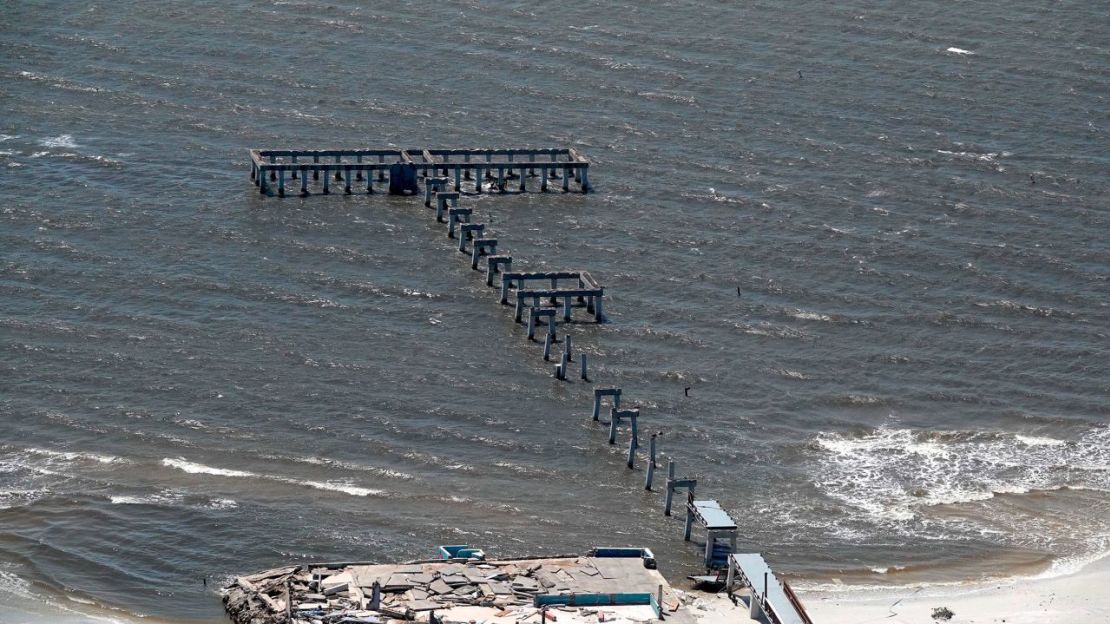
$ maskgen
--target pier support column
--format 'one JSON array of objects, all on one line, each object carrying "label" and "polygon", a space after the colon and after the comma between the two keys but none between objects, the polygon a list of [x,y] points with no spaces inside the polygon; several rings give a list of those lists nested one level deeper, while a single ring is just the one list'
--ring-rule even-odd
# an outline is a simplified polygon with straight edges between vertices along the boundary
[{"label": "pier support column", "polygon": [[505,189],[504,167],[498,167],[497,185],[499,192],[504,193]]},{"label": "pier support column", "polygon": [[587,363],[587,354],[583,352],[580,356],[580,375],[581,379],[588,382]]},{"label": "pier support column", "polygon": [[476,168],[474,181],[475,185],[475,192],[478,194],[482,194],[483,174],[482,168]]},{"label": "pier support column", "polygon": [[[383,167],[378,170],[378,182],[385,182],[385,171]],[[378,159],[379,165],[384,164],[384,155],[379,154]]]},{"label": "pier support column", "polygon": [[632,430],[628,448],[627,461],[627,466],[630,470],[634,468],[635,452],[638,447],[638,437],[636,427],[636,417],[632,417]]},{"label": "pier support column", "polygon": [[[276,179],[276,172],[272,170],[271,169],[270,176],[270,181],[275,181]],[[276,157],[274,156],[270,156],[269,159],[270,164],[276,164]]]},{"label": "pier support column", "polygon": [[567,322],[571,321],[572,315],[572,297],[567,296],[563,298],[563,320]]},{"label": "pier support column", "polygon": [[564,359],[570,359],[572,352],[572,335],[567,334],[564,339],[564,347],[563,351],[564,355]]},{"label": "pier support column", "polygon": [[[295,181],[298,177],[297,169],[293,169],[290,171],[291,179]],[[297,156],[292,154],[291,159],[291,163],[295,165],[297,162]]]},{"label": "pier support column", "polygon": [[591,189],[588,180],[588,167],[583,167],[579,169],[580,173],[580,180],[581,192],[584,194],[588,193]]},{"label": "pier support column", "polygon": [[605,317],[603,311],[603,296],[600,294],[594,297],[594,311],[595,319],[597,323],[601,323],[605,322]]},{"label": "pier support column", "polygon": [[461,192],[461,167],[455,165],[454,170],[454,192]]},{"label": "pier support column", "polygon": [[552,341],[552,334],[550,330],[546,334],[544,344],[544,360],[548,361],[550,360]]},{"label": "pier support column", "polygon": [[[361,169],[357,169],[355,176],[355,181],[362,181],[363,177],[363,173]],[[356,155],[356,163],[361,165],[363,161],[362,155]]]},{"label": "pier support column", "polygon": [[266,171],[260,168],[258,177],[259,185],[259,193],[263,195],[267,194],[267,179]]},{"label": "pier support column", "polygon": [[671,512],[674,492],[673,483],[675,479],[675,464],[673,460],[669,460],[667,470],[667,490],[665,500],[664,516],[670,516]]},{"label": "pier support column", "polygon": [[[464,173],[464,179],[471,180],[471,171],[468,167]],[[470,154],[468,153],[464,155],[464,163],[470,163]]]},{"label": "pier support column", "polygon": [[329,187],[330,173],[328,168],[323,169],[323,181],[322,194],[326,195],[330,193]]},{"label": "pier support column", "polygon": [[300,191],[302,196],[309,196],[308,185],[308,175],[307,168],[302,166],[300,174],[301,182],[301,187]]},{"label": "pier support column", "polygon": [[[534,314],[530,313],[528,318],[527,329],[527,339],[531,341],[534,340],[535,328],[536,322],[536,318]],[[535,308],[531,309],[534,310]]]},{"label": "pier support column", "polygon": [[621,388],[595,388],[594,393],[594,402],[592,420],[597,421],[599,420],[601,400],[603,396],[611,396],[613,401],[613,408],[616,409],[620,407],[621,395]]},{"label": "pier support column", "polygon": [[342,181],[341,168],[339,165],[341,165],[341,156],[336,155],[334,158],[336,166],[335,179],[336,183]]},{"label": "pier support column", "polygon": [[546,167],[541,167],[542,172],[541,191],[545,193],[548,189],[549,169]]},{"label": "pier support column", "polygon": [[285,169],[278,170],[278,197],[285,197]]},{"label": "pier support column", "polygon": [[522,320],[523,302],[523,297],[520,297],[518,293],[516,300],[514,316],[514,321],[519,324]]},{"label": "pier support column", "polygon": [[525,171],[523,167],[520,169],[519,184],[519,190],[521,193],[526,192],[526,180]]},{"label": "pier support column", "polygon": [[351,184],[352,180],[351,169],[349,165],[344,167],[344,176],[345,186],[344,190],[345,194],[349,195],[352,193],[352,189]]},{"label": "pier support column", "polygon": [[656,446],[657,434],[653,433],[650,438],[649,447],[649,456],[647,464],[645,482],[645,491],[652,491],[652,484],[654,473],[656,466]]},{"label": "pier support column", "polygon": [[619,411],[614,407],[611,411],[609,438],[608,443],[611,445],[615,445],[616,436],[620,418],[617,413]]},{"label": "pier support column", "polygon": [[686,507],[686,513],[684,529],[684,535],[683,537],[684,541],[690,541],[691,537],[692,528],[693,522],[693,513],[688,504]]},{"label": "pier support column", "polygon": [[371,195],[374,192],[373,187],[374,170],[368,170],[365,177],[366,185],[366,192]]},{"label": "pier support column", "polygon": [[562,190],[565,192],[569,192],[569,188],[570,172],[569,168],[564,166],[563,169]]},{"label": "pier support column", "polygon": [[[313,170],[313,180],[319,181],[319,169],[315,168]],[[319,164],[320,160],[318,155],[313,155],[313,164]]]}]

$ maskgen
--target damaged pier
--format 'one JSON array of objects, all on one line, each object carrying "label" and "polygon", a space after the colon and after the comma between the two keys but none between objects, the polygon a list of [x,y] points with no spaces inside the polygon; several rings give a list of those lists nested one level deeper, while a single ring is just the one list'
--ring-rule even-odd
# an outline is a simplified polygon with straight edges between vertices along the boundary
[{"label": "damaged pier", "polygon": [[334,149],[314,150],[250,149],[252,179],[262,195],[286,196],[287,182],[305,196],[310,195],[310,186],[317,186],[321,194],[330,194],[332,181],[341,186],[344,193],[351,194],[357,190],[373,194],[375,181],[382,185],[388,184],[389,194],[419,194],[418,174],[435,181],[434,186],[444,191],[450,186],[454,192],[462,192],[465,184],[471,192],[480,194],[490,185],[500,193],[508,192],[510,181],[515,180],[518,192],[526,192],[528,178],[540,178],[539,190],[547,192],[550,181],[560,181],[564,192],[570,191],[572,180],[583,194],[592,190],[588,179],[589,161],[573,148],[439,149]]},{"label": "damaged pier", "polygon": [[[326,563],[286,567],[238,578],[224,590],[224,605],[231,619],[238,624],[398,624],[417,622],[424,624],[555,624],[641,623],[666,619],[681,624],[747,623],[751,614],[759,621],[759,607],[732,600],[722,594],[683,591],[672,588],[656,568],[655,556],[647,548],[596,548],[582,556],[560,556],[486,561],[482,552],[462,546],[444,546],[441,551],[465,556],[400,564]],[[758,596],[754,603],[762,607],[768,600]]]}]

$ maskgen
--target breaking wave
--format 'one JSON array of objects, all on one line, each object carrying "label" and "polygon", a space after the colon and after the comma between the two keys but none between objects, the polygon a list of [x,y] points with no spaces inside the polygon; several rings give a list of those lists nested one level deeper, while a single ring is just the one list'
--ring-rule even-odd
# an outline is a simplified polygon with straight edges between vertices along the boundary
[{"label": "breaking wave", "polygon": [[825,494],[882,522],[914,520],[927,507],[990,499],[999,494],[1015,494],[1067,488],[1084,488],[1110,491],[1110,427],[1094,428],[1074,442],[1045,437],[992,433],[940,432],[882,427],[865,435],[822,433],[813,442],[818,453],[817,485]]},{"label": "breaking wave", "polygon": [[233,478],[250,478],[259,479],[328,491],[332,491],[360,497],[385,495],[383,490],[362,487],[343,482],[302,480],[274,475],[267,475],[253,472],[213,467],[193,462],[180,458],[164,458],[161,463],[165,466],[183,471],[190,474],[205,474]]}]

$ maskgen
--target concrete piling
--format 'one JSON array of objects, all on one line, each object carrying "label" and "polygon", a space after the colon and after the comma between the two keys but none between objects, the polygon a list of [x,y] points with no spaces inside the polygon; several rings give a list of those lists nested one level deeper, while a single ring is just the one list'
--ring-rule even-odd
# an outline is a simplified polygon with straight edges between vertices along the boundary
[{"label": "concrete piling", "polygon": [[564,339],[564,348],[563,350],[565,359],[570,359],[572,352],[572,336],[569,334],[567,334]]},{"label": "concrete piling", "polygon": [[285,197],[285,173],[284,169],[278,171],[278,197]]},{"label": "concrete piling", "polygon": [[594,402],[592,420],[597,421],[599,420],[601,401],[603,397],[607,396],[612,397],[613,408],[619,408],[621,399],[621,388],[595,388],[594,393]]},{"label": "concrete piling", "polygon": [[448,238],[455,238],[455,224],[469,223],[472,212],[471,208],[458,208],[450,208],[448,211]]},{"label": "concrete piling", "polygon": [[431,207],[432,196],[438,191],[445,189],[448,181],[447,178],[441,177],[431,177],[425,179],[425,192],[424,203],[425,207]]},{"label": "concrete piling", "polygon": [[[313,168],[313,180],[318,181],[320,172],[318,168]],[[318,154],[313,154],[313,164],[319,165],[320,158]]]},{"label": "concrete piling", "polygon": [[302,196],[306,197],[309,195],[308,186],[308,179],[307,168],[302,167],[300,174],[301,186],[300,192]]},{"label": "concrete piling", "polygon": [[[493,275],[498,274],[502,266],[504,271],[511,271],[512,261],[512,256],[502,255],[492,255],[487,257],[486,286],[493,286]],[[504,303],[507,296],[507,287],[504,283],[502,286],[502,303]]]},{"label": "concrete piling", "polygon": [[460,225],[460,232],[458,248],[459,251],[465,253],[466,251],[466,241],[472,238],[475,238],[484,231],[485,225],[478,223],[465,223]]},{"label": "concrete piling", "polygon": [[649,447],[649,458],[647,464],[645,480],[645,490],[651,492],[654,473],[656,466],[657,434],[653,433],[650,438]]},{"label": "concrete piling", "polygon": [[498,241],[492,238],[479,238],[474,240],[472,247],[472,259],[471,266],[472,270],[478,270],[478,264],[481,257],[485,255],[495,254]]},{"label": "concrete piling", "polygon": [[664,515],[669,517],[671,513],[672,502],[674,490],[669,486],[675,480],[675,462],[669,459],[667,469],[667,481],[668,485],[666,493]]},{"label": "concrete piling", "polygon": [[352,172],[350,166],[345,166],[343,172],[345,185],[344,192],[348,195],[352,194]]},{"label": "concrete piling", "polygon": [[588,382],[587,361],[587,354],[583,352],[580,356],[580,373],[581,379]]},{"label": "concrete piling", "polygon": [[435,193],[436,205],[436,222],[442,222],[444,213],[446,212],[449,206],[457,208],[458,207],[460,192],[442,192],[438,191]]},{"label": "concrete piling", "polygon": [[329,175],[329,169],[325,167],[323,170],[323,183],[321,192],[325,195],[330,194],[329,185],[330,176]]},{"label": "concrete piling", "polygon": [[545,362],[550,360],[552,341],[552,333],[548,331],[545,337],[543,355]]},{"label": "concrete piling", "polygon": [[547,331],[553,341],[557,339],[557,333],[554,318],[554,310],[533,307],[529,308],[528,329],[528,339],[533,340],[537,323],[539,318],[544,317]]}]

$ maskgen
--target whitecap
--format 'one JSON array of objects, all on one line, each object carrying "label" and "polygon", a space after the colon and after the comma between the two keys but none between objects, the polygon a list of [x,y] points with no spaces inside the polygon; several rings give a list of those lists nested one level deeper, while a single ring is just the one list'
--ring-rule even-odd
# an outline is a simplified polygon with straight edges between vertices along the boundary
[{"label": "whitecap", "polygon": [[975,53],[971,51],[957,47],[949,47],[945,50],[947,52],[959,55],[974,55]]},{"label": "whitecap", "polygon": [[1018,434],[1016,435],[1016,439],[1029,446],[1062,446],[1067,445],[1065,441],[1053,438],[1034,436],[1030,436]]},{"label": "whitecap", "polygon": [[356,486],[346,482],[332,481],[325,482],[305,480],[300,480],[288,477],[261,474],[247,471],[219,468],[192,462],[180,458],[176,459],[164,458],[161,464],[192,474],[208,474],[218,476],[237,478],[254,478],[330,491],[343,493],[354,496],[362,496],[383,495],[385,491]]},{"label": "whitecap", "polygon": [[72,135],[66,134],[53,137],[42,138],[39,142],[39,144],[45,147],[58,148],[75,148],[80,147],[74,140]]},{"label": "whitecap", "polygon": [[177,469],[192,474],[209,474],[218,476],[247,478],[252,477],[259,477],[260,475],[251,472],[211,467],[202,464],[190,462],[180,458],[176,459],[164,458],[161,463],[165,466]]}]

